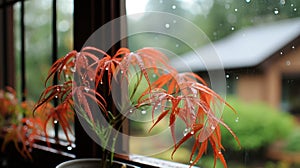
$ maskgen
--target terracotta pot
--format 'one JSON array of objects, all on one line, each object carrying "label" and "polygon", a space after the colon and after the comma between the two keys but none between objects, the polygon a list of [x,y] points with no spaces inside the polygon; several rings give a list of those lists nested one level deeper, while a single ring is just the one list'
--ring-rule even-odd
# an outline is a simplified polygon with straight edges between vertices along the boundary
[{"label": "terracotta pot", "polygon": [[[87,158],[89,159],[76,159],[67,161],[62,163],[55,167],[58,168],[100,168],[101,163],[101,159],[91,158]],[[114,161],[112,167],[110,168],[140,168],[137,166],[135,166],[123,163],[116,161]]]}]

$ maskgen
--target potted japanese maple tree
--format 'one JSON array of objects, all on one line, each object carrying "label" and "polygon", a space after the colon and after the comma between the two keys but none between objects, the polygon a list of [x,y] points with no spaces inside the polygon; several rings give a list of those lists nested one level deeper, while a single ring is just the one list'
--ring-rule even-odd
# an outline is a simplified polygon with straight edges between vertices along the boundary
[{"label": "potted japanese maple tree", "polygon": [[[211,145],[215,161],[218,159],[227,167],[222,153],[223,147],[221,143],[221,138],[220,125],[226,127],[237,140],[236,136],[217,114],[222,109],[221,106],[225,104],[234,110],[231,106],[226,103],[219,95],[209,88],[205,81],[199,76],[192,72],[180,73],[174,68],[169,65],[167,57],[161,52],[152,48],[142,48],[132,53],[128,48],[121,48],[113,55],[109,55],[100,49],[90,46],[83,48],[80,52],[72,51],[65,56],[59,59],[52,65],[45,83],[47,87],[43,92],[37,104],[36,109],[42,108],[53,100],[57,102],[51,113],[46,112],[47,118],[54,117],[62,127],[68,141],[70,126],[68,119],[71,113],[76,111],[76,115],[93,131],[103,148],[102,167],[109,167],[112,163],[116,139],[118,138],[118,133],[127,117],[142,109],[146,109],[153,114],[159,112],[156,116],[152,115],[153,124],[150,130],[163,120],[167,119],[171,133],[171,137],[174,141],[174,149],[173,154],[184,143],[190,139],[195,139],[194,144],[191,150],[190,165],[195,165],[206,151],[209,144]],[[178,141],[175,140],[175,136],[176,120],[182,120],[188,130],[184,136]],[[113,93],[116,86],[121,93],[114,97]],[[53,84],[52,79],[58,78],[58,84]],[[157,77],[154,79],[148,77],[153,74]],[[116,106],[118,110],[113,110],[112,106]]]}]

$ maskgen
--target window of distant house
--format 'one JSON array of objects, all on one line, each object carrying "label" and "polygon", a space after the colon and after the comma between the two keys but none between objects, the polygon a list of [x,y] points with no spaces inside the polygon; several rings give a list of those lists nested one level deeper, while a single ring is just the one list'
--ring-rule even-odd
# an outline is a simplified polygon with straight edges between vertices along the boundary
[{"label": "window of distant house", "polygon": [[[226,80],[225,92],[219,93],[225,97],[238,99],[247,103],[260,103],[283,112],[298,113],[300,96],[299,91],[300,62],[299,58],[300,52],[300,0],[276,0],[272,1],[244,0],[239,1],[231,0],[179,0],[175,1],[167,0],[143,0],[137,1],[127,0],[128,30],[141,30],[128,35],[128,46],[133,51],[143,47],[154,47],[164,52],[179,69],[185,64],[185,71],[192,71],[200,74],[210,83],[214,71],[224,71],[219,77]],[[144,148],[145,144],[132,137],[130,144],[131,153],[142,153],[153,150],[152,156],[160,158],[170,159],[170,151],[166,150],[159,151],[154,149],[162,146],[165,139],[157,139]],[[147,136],[151,121],[131,121],[131,133],[135,136]],[[188,163],[189,151],[184,148],[173,158],[179,162]],[[179,19],[188,20],[190,25],[196,26],[202,32],[199,34],[189,34],[192,30],[186,25],[182,25]],[[157,17],[153,19],[146,19],[150,12],[158,13],[162,16],[176,15],[178,20],[165,17]],[[255,159],[242,154],[246,157],[240,159],[241,164],[245,164],[245,159]],[[159,134],[167,128],[161,127],[152,134]],[[211,61],[209,54],[216,54],[218,59]],[[150,31],[148,24],[157,26]],[[213,51],[207,52],[208,46],[212,46]],[[218,66],[214,66],[214,62],[222,62]],[[182,40],[183,36],[187,37],[186,41]],[[198,60],[193,60],[196,58],[203,57]],[[235,123],[239,124],[238,118]]]}]

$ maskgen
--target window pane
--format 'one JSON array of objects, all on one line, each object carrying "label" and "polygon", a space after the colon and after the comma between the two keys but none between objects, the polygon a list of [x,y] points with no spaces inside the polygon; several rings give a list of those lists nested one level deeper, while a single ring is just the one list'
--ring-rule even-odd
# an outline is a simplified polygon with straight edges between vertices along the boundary
[{"label": "window pane", "polygon": [[[299,111],[298,105],[300,96],[298,87],[300,71],[299,65],[300,23],[300,2],[296,0],[259,1],[249,0],[240,1],[228,0],[180,0],[176,1],[164,0],[145,0],[137,2],[132,0],[127,0],[128,32],[140,31],[129,35],[129,48],[133,51],[145,47],[154,47],[167,54],[172,64],[180,71],[192,71],[201,75],[215,91],[228,100],[237,111],[237,115],[229,115],[230,111],[225,108],[223,115],[225,121],[240,138],[243,150],[237,150],[237,146],[232,137],[225,132],[222,140],[226,149],[224,154],[231,168],[237,165],[255,166],[251,163],[258,161],[260,165],[276,164],[268,153],[279,140],[284,140],[284,143],[289,144],[288,138],[293,136],[293,130],[297,129],[293,122]],[[136,140],[138,136],[147,137],[158,134],[168,129],[168,121],[165,121],[149,134],[148,132],[153,120],[143,120],[144,116],[137,121],[132,119],[130,127],[132,135],[130,142],[131,152],[139,154],[159,148],[165,149],[164,144],[167,139],[156,139],[151,143]],[[174,157],[175,161],[189,163],[189,155],[193,143],[192,141],[184,146]],[[213,164],[211,151],[208,151],[209,155],[203,158],[203,162],[197,163],[203,167],[209,167]],[[170,159],[170,151],[154,156],[161,158]],[[159,17],[149,19],[151,14],[144,12],[161,12]],[[198,27],[201,33],[192,35],[194,26]],[[227,81],[219,85],[214,82],[215,78]],[[154,31],[149,31],[152,24],[156,26]],[[167,19],[170,14],[175,15],[174,19]],[[210,160],[211,165],[206,165],[205,160]],[[224,73],[216,77],[216,71]],[[225,91],[217,89],[225,87]],[[175,133],[183,134],[182,130]],[[278,122],[283,122],[280,128]],[[281,152],[285,149],[279,148]],[[213,50],[208,52],[208,48]],[[251,122],[252,118],[256,122]],[[261,131],[261,127],[266,132]],[[237,159],[239,163],[234,163]],[[213,54],[217,55],[216,59]]]},{"label": "window pane", "polygon": [[[25,13],[24,17],[25,27],[25,59],[26,99],[37,102],[45,86],[44,82],[47,76],[48,71],[52,63],[52,0],[46,0],[42,1],[36,0],[25,1]],[[61,57],[73,49],[73,33],[72,35],[73,27],[73,0],[57,0],[57,21],[58,43],[58,56]],[[19,2],[14,5],[14,16],[15,22],[14,26],[15,40],[16,65],[17,69],[16,71],[17,89],[20,98],[21,96],[21,75],[21,58],[20,54],[21,50],[20,23],[20,9],[21,3]],[[59,129],[59,138],[66,139],[61,129]],[[54,130],[48,130],[50,136],[54,136]],[[70,139],[74,140],[73,135]]]}]

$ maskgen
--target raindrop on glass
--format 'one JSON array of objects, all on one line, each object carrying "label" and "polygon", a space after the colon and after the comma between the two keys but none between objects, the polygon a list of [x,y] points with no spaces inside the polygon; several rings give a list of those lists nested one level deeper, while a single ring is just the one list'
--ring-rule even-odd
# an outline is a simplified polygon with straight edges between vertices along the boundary
[{"label": "raindrop on glass", "polygon": [[226,78],[229,78],[231,76],[228,74],[227,73]]},{"label": "raindrop on glass", "polygon": [[142,114],[146,114],[147,113],[146,110],[142,110],[141,113]]},{"label": "raindrop on glass", "polygon": [[229,9],[230,7],[230,5],[229,4],[225,4],[225,9]]},{"label": "raindrop on glass", "polygon": [[280,4],[285,5],[286,1],[284,0],[280,0]]},{"label": "raindrop on glass", "polygon": [[291,7],[295,6],[293,5],[295,4],[291,4]]},{"label": "raindrop on glass", "polygon": [[250,0],[244,0],[247,2],[245,3],[250,3],[252,1]]},{"label": "raindrop on glass", "polygon": [[155,74],[153,74],[152,77],[155,78],[158,76]]},{"label": "raindrop on glass", "polygon": [[192,136],[194,133],[194,131],[191,131]]},{"label": "raindrop on glass", "polygon": [[190,163],[191,164],[194,162],[191,160]]},{"label": "raindrop on glass", "polygon": [[131,108],[129,112],[132,113],[133,111]]},{"label": "raindrop on glass", "polygon": [[106,67],[105,70],[108,70],[110,68]]},{"label": "raindrop on glass", "polygon": [[172,9],[175,10],[176,9],[176,5],[172,5]]},{"label": "raindrop on glass", "polygon": [[295,49],[295,46],[290,47],[293,49]]},{"label": "raindrop on glass", "polygon": [[121,75],[122,74],[125,72],[121,71]]},{"label": "raindrop on glass", "polygon": [[58,97],[56,94],[55,98],[57,99]]},{"label": "raindrop on glass", "polygon": [[214,130],[215,128],[215,126],[211,126],[211,129]]},{"label": "raindrop on glass", "polygon": [[178,48],[179,46],[179,44],[176,44],[175,47]]},{"label": "raindrop on glass", "polygon": [[59,122],[56,120],[54,120],[53,123],[56,124]]},{"label": "raindrop on glass", "polygon": [[279,9],[278,8],[274,8],[274,11],[273,11],[275,15],[278,15],[279,13]]},{"label": "raindrop on glass", "polygon": [[291,65],[291,61],[287,60],[289,61],[286,61],[286,65],[289,66]]},{"label": "raindrop on glass", "polygon": [[280,55],[283,55],[283,52],[281,50]]},{"label": "raindrop on glass", "polygon": [[178,22],[175,20],[173,20],[174,25],[176,23]]},{"label": "raindrop on glass", "polygon": [[292,9],[296,12],[297,10],[297,8]]},{"label": "raindrop on glass", "polygon": [[236,12],[239,10],[236,8],[233,10]]},{"label": "raindrop on glass", "polygon": [[103,81],[101,81],[100,84],[103,84]]},{"label": "raindrop on glass", "polygon": [[166,29],[170,28],[170,24],[166,23],[168,24],[165,24],[165,28],[168,28]]},{"label": "raindrop on glass", "polygon": [[235,122],[239,122],[239,118],[238,116],[235,120]]},{"label": "raindrop on glass", "polygon": [[237,81],[239,78],[237,75],[236,77]]},{"label": "raindrop on glass", "polygon": [[232,31],[236,29],[235,28],[233,25],[231,28]]},{"label": "raindrop on glass", "polygon": [[68,145],[67,150],[69,150],[69,151],[73,149],[70,145],[69,147]]}]

